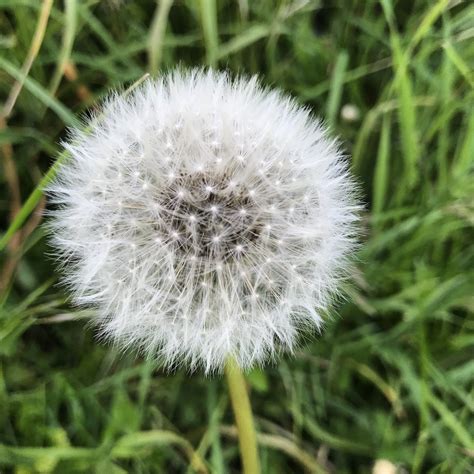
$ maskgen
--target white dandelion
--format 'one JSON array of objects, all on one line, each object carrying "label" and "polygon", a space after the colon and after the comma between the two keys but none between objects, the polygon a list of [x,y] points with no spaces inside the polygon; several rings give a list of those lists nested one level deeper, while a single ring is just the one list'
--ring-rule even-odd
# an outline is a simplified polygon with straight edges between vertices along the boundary
[{"label": "white dandelion", "polygon": [[279,350],[294,350],[302,330],[321,329],[324,315],[348,270],[349,255],[354,248],[358,208],[354,184],[336,140],[330,138],[321,123],[289,97],[262,87],[256,79],[231,79],[227,74],[208,71],[194,71],[186,73],[175,72],[157,80],[149,80],[127,97],[112,95],[84,131],[74,130],[69,142],[64,145],[71,155],[48,190],[54,208],[50,224],[53,243],[64,266],[65,278],[77,304],[95,307],[101,335],[126,349],[138,350],[171,366],[185,362],[192,370],[201,365],[206,372],[220,370],[230,356],[244,369],[273,357]]}]

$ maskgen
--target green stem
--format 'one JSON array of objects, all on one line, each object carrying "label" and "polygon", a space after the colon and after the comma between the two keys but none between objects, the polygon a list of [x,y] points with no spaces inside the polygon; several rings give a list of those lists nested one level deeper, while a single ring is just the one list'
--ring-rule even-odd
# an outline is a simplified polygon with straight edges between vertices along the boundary
[{"label": "green stem", "polygon": [[258,454],[257,442],[250,402],[244,377],[234,359],[230,358],[226,362],[225,371],[232,405],[238,432],[240,450],[243,469],[244,474],[260,474],[260,466]]}]

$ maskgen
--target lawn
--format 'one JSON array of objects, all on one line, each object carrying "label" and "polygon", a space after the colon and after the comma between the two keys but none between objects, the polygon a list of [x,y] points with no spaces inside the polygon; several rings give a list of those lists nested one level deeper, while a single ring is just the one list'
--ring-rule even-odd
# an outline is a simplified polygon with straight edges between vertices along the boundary
[{"label": "lawn", "polygon": [[[239,448],[225,379],[179,370],[170,374],[152,362],[121,353],[94,337],[91,309],[72,307],[55,268],[54,253],[47,243],[44,210],[49,206],[41,190],[63,161],[60,142],[86,111],[94,110],[111,89],[132,87],[147,74],[158,75],[175,67],[206,66],[248,75],[258,74],[263,83],[287,92],[312,109],[342,141],[364,197],[361,244],[345,300],[335,305],[321,334],[306,334],[299,351],[246,374],[258,435],[263,473],[392,473],[474,473],[474,178],[474,4],[468,1],[386,0],[282,1],[152,0],[0,0],[0,473],[107,473],[240,472]],[[392,470],[383,470],[381,460],[389,462]]]}]

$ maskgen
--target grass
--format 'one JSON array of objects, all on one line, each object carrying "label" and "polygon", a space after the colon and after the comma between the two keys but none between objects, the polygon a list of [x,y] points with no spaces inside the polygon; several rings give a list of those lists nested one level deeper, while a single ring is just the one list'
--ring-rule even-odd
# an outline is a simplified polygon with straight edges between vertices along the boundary
[{"label": "grass", "polygon": [[[264,82],[288,91],[315,110],[341,136],[366,197],[365,235],[348,301],[337,308],[324,333],[314,337],[293,357],[283,357],[277,364],[248,374],[264,472],[316,472],[367,473],[379,459],[387,459],[405,473],[474,473],[474,320],[473,316],[474,131],[474,6],[468,2],[415,0],[274,2],[191,0],[152,2],[0,0],[0,154],[2,158],[0,198],[0,249],[0,473],[78,473],[239,472],[238,445],[226,388],[221,377],[209,379],[179,371],[169,376],[147,362],[120,355],[96,340],[86,324],[90,311],[70,308],[47,250],[40,216],[45,204],[41,188],[64,158],[58,143],[78,117],[114,87],[131,85],[147,72],[157,74],[176,65],[208,65],[261,76]],[[348,103],[356,107],[360,118],[349,119],[341,111]]]}]

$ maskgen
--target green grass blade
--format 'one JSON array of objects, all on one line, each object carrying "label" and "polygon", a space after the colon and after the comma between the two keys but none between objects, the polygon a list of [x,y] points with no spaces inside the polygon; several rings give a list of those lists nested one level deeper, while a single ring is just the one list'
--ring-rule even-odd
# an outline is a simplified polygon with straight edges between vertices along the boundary
[{"label": "green grass blade", "polygon": [[206,52],[206,58],[208,66],[214,67],[217,65],[217,61],[219,45],[218,31],[217,10],[216,0],[199,0],[202,27]]},{"label": "green grass blade", "polygon": [[414,34],[410,42],[408,50],[410,51],[414,50],[419,43],[427,36],[432,26],[438,19],[447,8],[450,0],[438,0],[429,10],[419,25]]},{"label": "green grass blade", "polygon": [[44,89],[43,87],[30,77],[25,77],[18,68],[6,59],[0,56],[0,68],[2,69],[18,81],[24,81],[24,87],[28,90],[41,102],[56,113],[61,120],[66,124],[72,126],[77,126],[79,122],[71,111]]},{"label": "green grass blade", "polygon": [[414,187],[418,179],[418,174],[417,169],[420,156],[417,127],[416,109],[413,96],[412,85],[408,68],[408,54],[402,50],[400,37],[395,28],[394,14],[390,0],[383,0],[382,4],[387,21],[390,27],[391,46],[394,60],[393,64],[395,75],[393,82],[393,86],[397,94],[399,103],[398,116],[400,128],[401,142],[405,168],[404,179],[399,187],[398,198],[400,202],[405,198],[407,193]]},{"label": "green grass blade", "polygon": [[453,414],[445,404],[440,400],[432,394],[429,394],[428,399],[429,404],[433,407],[443,420],[446,426],[449,427],[458,440],[465,448],[470,450],[474,450],[474,441],[473,437],[467,430],[458,420],[455,414]]},{"label": "green grass blade", "polygon": [[148,52],[149,73],[155,76],[158,71],[161,64],[162,56],[163,55],[164,41],[168,19],[169,12],[174,0],[160,0],[156,8],[149,35]]},{"label": "green grass blade", "polygon": [[444,50],[445,50],[448,57],[461,74],[465,79],[472,89],[474,87],[474,73],[472,67],[470,68],[463,59],[454,48],[450,42],[445,42],[443,45]]},{"label": "green grass blade", "polygon": [[373,183],[373,203],[372,208],[373,212],[377,217],[382,211],[388,195],[389,187],[389,171],[390,149],[390,142],[391,118],[389,114],[386,114],[383,119],[379,144],[376,161]]},{"label": "green grass blade", "polygon": [[65,10],[64,19],[65,19],[61,50],[58,56],[58,61],[50,83],[49,90],[51,97],[55,95],[63,75],[67,63],[70,59],[73,47],[74,39],[76,34],[77,14],[77,0],[65,0]]},{"label": "green grass blade", "polygon": [[338,113],[340,108],[344,79],[348,64],[348,56],[347,51],[343,50],[338,55],[332,76],[330,89],[327,103],[326,114],[328,124],[330,127],[334,127],[336,123]]}]

